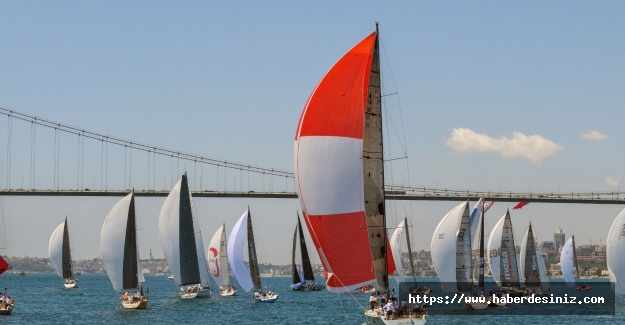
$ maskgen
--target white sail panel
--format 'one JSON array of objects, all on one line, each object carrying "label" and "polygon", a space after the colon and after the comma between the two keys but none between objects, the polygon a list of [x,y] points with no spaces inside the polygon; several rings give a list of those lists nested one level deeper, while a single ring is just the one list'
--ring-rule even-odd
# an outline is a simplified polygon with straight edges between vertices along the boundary
[{"label": "white sail panel", "polygon": [[501,247],[501,243],[503,230],[503,226],[506,215],[505,213],[494,227],[491,232],[489,238],[487,247],[488,249],[488,261],[491,274],[498,286],[501,286],[500,258]]},{"label": "white sail panel", "polygon": [[180,256],[180,243],[179,232],[180,214],[179,216],[180,193],[182,178],[175,185],[167,197],[161,209],[159,217],[159,232],[160,240],[163,251],[171,272],[177,285],[181,285]]},{"label": "white sail panel", "polygon": [[51,236],[49,243],[49,254],[50,260],[54,268],[56,273],[62,278],[63,277],[62,260],[62,252],[63,238],[64,228],[65,222],[62,222],[54,231]]},{"label": "white sail panel", "polygon": [[564,279],[568,287],[574,287],[576,282],[575,275],[575,267],[574,254],[573,237],[570,237],[565,244],[562,249],[560,259],[561,269]]},{"label": "white sail panel", "polygon": [[443,291],[449,291],[454,292],[458,289],[449,285],[456,283],[456,238],[463,213],[467,202],[463,202],[458,205],[448,212],[439,223],[433,235],[431,243],[431,252],[433,264],[443,286]]},{"label": "white sail panel", "polygon": [[[118,291],[123,290],[123,266],[126,234],[128,221],[129,209],[133,194],[131,193],[116,203],[110,211],[106,218],[101,232],[100,243],[100,256],[102,259],[106,270],[114,289]],[[137,275],[139,284],[145,282],[141,267],[140,258],[137,251]]]},{"label": "white sail panel", "polygon": [[550,285],[544,260],[542,255],[542,251],[540,247],[538,245],[536,246],[536,250],[539,272],[539,276],[541,284],[541,288],[543,292],[547,292],[550,291]]},{"label": "white sail panel", "polygon": [[224,275],[222,272],[222,265],[220,265],[220,246],[222,234],[225,230],[225,226],[223,224],[217,231],[210,242],[207,254],[208,256],[209,267],[211,275],[218,286],[221,287],[223,284],[223,279]]},{"label": "white sail panel", "polygon": [[247,219],[248,213],[247,209],[234,226],[228,239],[227,249],[228,255],[228,260],[234,275],[242,288],[248,293],[254,286],[250,273],[245,263],[244,258],[245,240],[247,232]]},{"label": "white sail panel", "polygon": [[609,231],[607,239],[606,255],[610,281],[615,283],[615,294],[625,294],[625,254],[622,253],[625,251],[625,209],[623,209],[615,219]]},{"label": "white sail panel", "polygon": [[519,264],[519,281],[521,285],[525,285],[525,260],[527,253],[527,248],[526,250],[529,232],[529,228],[528,228],[523,239],[520,247]]},{"label": "white sail panel", "polygon": [[296,143],[295,158],[297,166],[297,185],[300,192],[300,202],[307,215],[329,215],[364,211],[362,159],[362,140],[353,138],[328,136],[308,136],[300,138]]},{"label": "white sail panel", "polygon": [[404,282],[404,276],[402,259],[401,258],[402,254],[401,249],[401,239],[405,226],[405,220],[403,220],[397,227],[393,233],[390,240],[391,250],[395,264],[399,282]]}]

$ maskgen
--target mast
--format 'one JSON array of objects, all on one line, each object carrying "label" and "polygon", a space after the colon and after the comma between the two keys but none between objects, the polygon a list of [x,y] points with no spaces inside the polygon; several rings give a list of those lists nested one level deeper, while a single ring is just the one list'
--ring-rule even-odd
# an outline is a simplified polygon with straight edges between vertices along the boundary
[{"label": "mast", "polygon": [[201,283],[195,235],[194,225],[189,188],[186,173],[182,175],[181,182],[179,204],[179,252],[180,274],[180,286]]},{"label": "mast", "polygon": [[67,279],[71,278],[73,274],[71,266],[71,255],[68,230],[67,216],[64,223],[63,241],[62,246],[62,267],[63,279]]},{"label": "mast", "polygon": [[[413,259],[411,247],[410,237],[409,235],[407,218],[405,218],[404,223],[404,225],[406,236],[409,258],[411,270],[413,277],[414,285],[418,284],[417,283],[416,276]],[[403,270],[398,270],[399,273]]]},{"label": "mast", "polygon": [[572,235],[572,242],[573,258],[575,269],[575,276],[576,282],[579,278],[578,261],[577,261],[575,244],[574,237],[574,235]]},{"label": "mast", "polygon": [[304,280],[315,281],[314,274],[307,249],[305,238],[302,226],[299,217],[298,213],[298,222],[297,226],[299,231],[300,251],[302,260],[302,266],[303,270]]},{"label": "mast", "polygon": [[260,277],[258,264],[253,232],[251,217],[251,212],[248,205],[247,225],[248,247],[248,251],[250,272],[252,279],[253,284],[256,291],[262,291],[261,281]]},{"label": "mast", "polygon": [[387,241],[384,188],[384,169],[381,100],[379,49],[379,37],[378,26],[376,22],[376,35],[374,43],[366,102],[364,128],[362,160],[363,164],[364,200],[366,219],[374,272],[378,288],[381,293],[388,293],[388,278]]},{"label": "mast", "polygon": [[137,236],[136,229],[136,221],[134,201],[134,192],[131,192],[131,197],[128,212],[123,258],[123,264],[122,289],[129,289],[136,288],[139,283],[138,277],[137,252],[136,240]]},{"label": "mast", "polygon": [[479,235],[480,239],[479,244],[479,261],[478,282],[478,286],[481,292],[483,292],[485,287],[484,286],[484,256],[485,251],[484,240],[484,221],[485,223],[484,216],[485,213],[484,208],[483,202],[480,208],[481,212],[480,227],[480,231]]},{"label": "mast", "polygon": [[[297,284],[301,282],[301,280],[298,273],[296,262],[296,250],[297,236],[297,232],[298,230],[296,225],[293,237],[292,250],[292,282],[293,284]],[[299,223],[299,218],[298,221]]]}]

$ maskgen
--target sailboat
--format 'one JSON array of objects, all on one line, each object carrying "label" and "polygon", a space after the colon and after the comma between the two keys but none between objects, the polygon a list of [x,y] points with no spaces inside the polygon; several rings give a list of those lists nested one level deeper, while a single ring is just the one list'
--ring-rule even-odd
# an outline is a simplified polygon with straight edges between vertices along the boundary
[{"label": "sailboat", "polygon": [[[302,226],[298,215],[298,219],[293,238],[292,261],[292,279],[293,283],[290,287],[295,291],[317,291],[325,289],[325,285],[319,284],[316,283],[306,244]],[[299,269],[296,263],[296,255],[298,232],[299,234],[299,243],[302,265]]]},{"label": "sailboat", "polygon": [[[233,274],[243,289],[248,293],[253,287],[254,291],[253,298],[260,302],[273,303],[279,298],[279,293],[270,290],[264,294],[262,289],[254,238],[250,212],[249,208],[245,211],[234,226],[228,240],[227,248],[228,260],[232,269]],[[249,265],[249,271],[245,263],[244,256],[245,239],[247,233]]]},{"label": "sailboat", "polygon": [[192,197],[189,189],[186,172],[175,185],[167,197],[160,212],[159,221],[159,232],[162,248],[175,282],[180,288],[179,293],[182,299],[193,299],[201,293],[210,293],[210,282],[201,234],[194,209]]},{"label": "sailboat", "polygon": [[[7,291],[6,293],[7,288],[5,287],[5,291],[0,294],[0,315],[10,315],[14,307],[14,300],[8,296]],[[7,270],[11,270],[12,268],[6,261],[0,253],[0,275],[4,274]],[[0,197],[0,214],[2,217],[2,223],[4,226],[4,208],[3,203]],[[3,238],[7,238],[6,237],[5,229],[3,227]],[[3,249],[7,247],[2,247]]]},{"label": "sailboat", "polygon": [[208,250],[209,262],[209,270],[214,280],[219,287],[221,296],[232,296],[236,294],[236,288],[231,281],[231,274],[228,259],[226,244],[227,243],[226,239],[225,222],[217,231],[210,242]]},{"label": "sailboat", "polygon": [[[305,105],[296,131],[294,152],[296,185],[304,219],[318,252],[326,274],[327,289],[332,292],[348,292],[375,282],[382,295],[389,293],[388,274],[393,272],[394,266],[388,243],[385,206],[380,70],[378,30],[376,24],[376,31],[365,38],[340,58],[317,85]],[[368,324],[395,324],[404,323],[409,319],[412,324],[426,322],[427,316],[417,313],[413,313],[392,319],[378,309],[365,310]]]},{"label": "sailboat", "polygon": [[542,252],[535,239],[531,224],[531,222],[521,245],[520,260],[519,258],[521,274],[520,272],[521,282],[523,282],[528,294],[534,294],[541,295],[551,292],[550,286],[543,257]]},{"label": "sailboat", "polygon": [[[520,290],[519,270],[512,226],[509,210],[504,215],[497,223],[490,234],[488,245],[488,257],[490,270],[493,278],[501,290],[493,293],[500,297],[508,295],[513,296],[520,296],[523,294]],[[491,306],[502,306],[506,303],[499,303],[493,302]]]},{"label": "sailboat", "polygon": [[[473,296],[484,297],[484,301],[477,300],[467,304],[467,308],[474,310],[482,310],[487,308],[490,304],[486,301],[485,292],[485,281],[484,277],[485,269],[485,245],[484,216],[486,212],[494,202],[492,201],[484,201],[483,196],[476,204],[470,214],[471,226],[471,230],[475,230],[477,233],[476,241],[478,241],[479,260],[475,264],[475,268],[477,275],[477,288],[474,288],[473,292]],[[475,278],[476,274],[474,273],[473,283],[475,283]],[[473,224],[474,221],[476,225]]]},{"label": "sailboat", "polygon": [[50,260],[56,272],[64,281],[64,286],[67,288],[76,288],[78,285],[78,279],[74,277],[72,269],[71,251],[70,246],[68,228],[67,217],[54,231],[51,236],[49,243],[49,252]]},{"label": "sailboat", "polygon": [[396,268],[396,272],[398,277],[398,282],[403,283],[407,282],[403,270],[403,266],[401,245],[401,239],[404,232],[405,232],[406,241],[412,278],[412,287],[409,289],[412,294],[428,295],[432,290],[426,286],[422,287],[418,287],[418,286],[412,253],[410,238],[408,230],[408,222],[406,217],[397,227],[393,233],[390,240],[391,249]]},{"label": "sailboat", "polygon": [[141,285],[145,282],[137,246],[138,241],[137,230],[137,224],[133,191],[113,206],[108,214],[102,228],[100,240],[100,255],[103,261],[105,269],[114,288],[117,292],[126,291],[120,298],[122,306],[127,309],[145,309],[148,305],[148,295],[144,295]]},{"label": "sailboat", "polygon": [[577,291],[587,291],[591,289],[590,285],[586,284],[577,284],[577,280],[579,279],[579,271],[576,253],[575,245],[574,236],[571,236],[566,242],[563,247],[561,252],[560,259],[561,269],[565,282],[568,287],[575,287]]},{"label": "sailboat", "polygon": [[625,248],[625,208],[616,217],[609,231],[606,244],[606,254],[607,264],[610,280],[614,285],[615,294],[625,294],[625,255],[622,253]]},{"label": "sailboat", "polygon": [[[473,287],[472,274],[472,256],[470,227],[468,201],[461,203],[448,212],[439,223],[434,232],[431,243],[431,249],[432,261],[441,283],[443,291],[450,292],[470,293]],[[455,258],[449,258],[455,255]]]}]

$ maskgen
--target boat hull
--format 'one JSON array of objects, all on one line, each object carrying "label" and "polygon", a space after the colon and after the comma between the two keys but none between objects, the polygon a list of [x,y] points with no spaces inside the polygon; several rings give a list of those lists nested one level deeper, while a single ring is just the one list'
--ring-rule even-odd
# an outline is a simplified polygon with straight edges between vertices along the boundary
[{"label": "boat hull", "polygon": [[220,289],[220,295],[223,296],[232,296],[236,295],[236,289],[232,287],[224,289]]},{"label": "boat hull", "polygon": [[254,297],[258,302],[265,303],[273,303],[278,300],[279,296],[279,294],[277,293],[270,293],[266,294],[255,294]]},{"label": "boat hull", "polygon": [[148,299],[146,298],[142,299],[138,301],[132,301],[124,300],[122,296],[121,301],[122,299],[122,306],[126,309],[146,309],[148,305]]},{"label": "boat hull", "polygon": [[73,281],[75,282],[65,282],[64,285],[65,288],[78,288],[78,281]]},{"label": "boat hull", "polygon": [[0,307],[0,315],[10,315],[14,307],[14,301],[12,298],[9,303],[2,307]]},{"label": "boat hull", "polygon": [[386,316],[382,314],[381,310],[368,310],[364,313],[367,318],[367,324],[370,325],[418,325],[427,323],[427,315],[421,315],[410,317],[400,317],[396,318],[390,317],[392,319],[386,319]]}]

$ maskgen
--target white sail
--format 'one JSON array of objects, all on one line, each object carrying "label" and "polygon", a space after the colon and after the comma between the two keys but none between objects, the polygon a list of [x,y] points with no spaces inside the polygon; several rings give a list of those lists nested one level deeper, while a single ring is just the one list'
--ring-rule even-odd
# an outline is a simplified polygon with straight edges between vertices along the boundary
[{"label": "white sail", "polygon": [[209,245],[208,252],[209,263],[209,267],[211,275],[219,288],[224,285],[224,280],[227,275],[223,271],[223,265],[221,261],[221,243],[222,235],[225,231],[225,225],[222,225],[217,231],[213,237]]},{"label": "white sail", "polygon": [[[110,211],[106,218],[101,232],[100,243],[100,256],[102,259],[107,273],[115,290],[119,291],[124,289],[124,276],[136,277],[138,284],[145,282],[141,266],[139,254],[136,248],[136,242],[134,243],[135,251],[129,251],[126,247],[126,239],[128,219],[131,214],[134,218],[134,211],[133,194],[131,193],[116,203]],[[127,269],[124,273],[124,260],[125,254],[132,254],[136,255],[136,264],[137,272],[130,274]]]},{"label": "white sail", "polygon": [[609,231],[607,239],[606,255],[610,281],[615,284],[615,294],[625,294],[625,254],[622,253],[625,251],[625,209],[623,209],[615,219]]},{"label": "white sail", "polygon": [[457,288],[452,286],[456,281],[456,252],[457,236],[459,227],[467,202],[463,202],[458,205],[448,212],[439,223],[433,235],[431,245],[431,252],[433,264],[443,286],[443,290],[455,292]]},{"label": "white sail", "polygon": [[504,215],[497,223],[491,231],[487,246],[488,250],[488,259],[490,271],[493,278],[499,287],[501,284],[500,259],[499,256],[504,222],[506,215]]},{"label": "white sail", "polygon": [[536,248],[536,251],[539,270],[539,276],[541,284],[541,288],[543,292],[547,292],[550,291],[550,285],[549,280],[547,274],[546,266],[542,255],[542,251],[540,247],[537,244]]},{"label": "white sail", "polygon": [[[193,213],[192,200],[188,186],[186,174],[185,173],[170,192],[163,205],[159,217],[159,234],[162,248],[175,282],[178,286],[182,286],[202,283],[203,284],[208,284],[208,275],[202,242]],[[204,275],[206,279],[202,279],[202,271],[205,271]]]},{"label": "white sail", "polygon": [[390,238],[390,242],[391,250],[395,264],[399,282],[404,282],[404,276],[402,259],[401,258],[402,254],[401,249],[401,239],[405,225],[405,220],[403,220],[397,227]]},{"label": "white sail", "polygon": [[179,180],[170,192],[165,201],[161,209],[159,217],[159,232],[160,240],[163,251],[171,272],[174,278],[175,283],[180,286],[181,281],[180,258],[179,229],[179,212],[180,194],[181,180]]},{"label": "white sail", "polygon": [[54,268],[56,273],[63,279],[62,258],[62,252],[63,238],[64,228],[65,222],[62,222],[54,231],[51,236],[49,243],[49,255],[51,263]]},{"label": "white sail", "polygon": [[560,257],[561,270],[566,284],[570,287],[574,287],[576,282],[575,275],[575,256],[574,251],[573,236],[564,244]]},{"label": "white sail", "polygon": [[244,258],[245,240],[247,232],[247,221],[248,211],[246,210],[234,226],[228,239],[227,249],[228,255],[228,260],[233,273],[239,284],[248,293],[254,286],[250,273],[245,263]]}]

